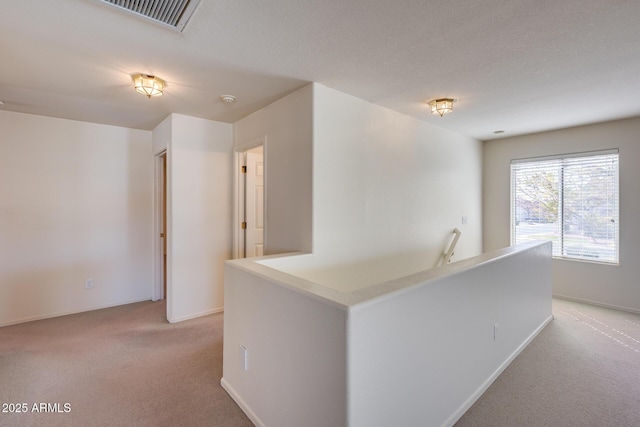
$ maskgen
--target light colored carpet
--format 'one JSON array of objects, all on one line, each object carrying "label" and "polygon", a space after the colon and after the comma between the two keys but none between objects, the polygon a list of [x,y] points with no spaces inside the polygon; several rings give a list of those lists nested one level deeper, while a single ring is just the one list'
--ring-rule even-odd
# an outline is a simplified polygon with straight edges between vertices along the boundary
[{"label": "light colored carpet", "polygon": [[[0,403],[28,403],[29,413],[0,413],[0,426],[228,426],[232,427],[253,426],[219,384],[222,373],[222,347],[223,313],[211,315],[171,325],[164,316],[165,306],[163,302],[144,302],[0,328]],[[48,403],[71,404],[71,413],[31,413],[32,404]]]},{"label": "light colored carpet", "polygon": [[503,373],[456,425],[458,427],[533,426],[574,427],[640,427],[640,315],[557,299],[553,300],[553,313],[555,318]]},{"label": "light colored carpet", "polygon": [[[0,426],[252,426],[250,422],[219,384],[222,373],[222,313],[169,325],[164,318],[165,307],[162,302],[146,302],[0,328],[0,403],[28,403],[28,413],[0,413]],[[459,427],[542,426],[566,427],[579,426],[640,426],[640,315],[554,299],[554,320],[505,371],[455,426]],[[34,403],[58,403],[61,411],[69,402],[71,413],[31,413]]]}]

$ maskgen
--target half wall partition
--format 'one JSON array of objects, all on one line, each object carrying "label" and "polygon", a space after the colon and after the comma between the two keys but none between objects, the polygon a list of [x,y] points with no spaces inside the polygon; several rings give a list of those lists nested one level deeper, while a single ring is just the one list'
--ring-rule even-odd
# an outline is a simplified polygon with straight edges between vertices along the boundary
[{"label": "half wall partition", "polygon": [[[223,386],[257,426],[308,426],[452,426],[551,319],[551,242],[526,244],[503,249],[435,268],[377,281],[367,271],[391,271],[398,260],[376,261],[374,266],[360,263],[356,266],[323,267],[325,271],[318,274],[312,254],[291,254],[226,262]],[[353,284],[358,273],[371,279]],[[315,277],[332,278],[321,283],[310,279]]]}]

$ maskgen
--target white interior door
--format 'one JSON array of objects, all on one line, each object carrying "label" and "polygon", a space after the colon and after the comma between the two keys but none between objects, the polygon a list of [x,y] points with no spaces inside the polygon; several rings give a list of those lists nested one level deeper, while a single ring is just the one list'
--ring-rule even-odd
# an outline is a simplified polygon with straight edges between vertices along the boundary
[{"label": "white interior door", "polygon": [[248,151],[246,159],[245,221],[246,221],[245,240],[245,257],[262,256],[264,247],[264,169],[263,152],[258,152]]}]

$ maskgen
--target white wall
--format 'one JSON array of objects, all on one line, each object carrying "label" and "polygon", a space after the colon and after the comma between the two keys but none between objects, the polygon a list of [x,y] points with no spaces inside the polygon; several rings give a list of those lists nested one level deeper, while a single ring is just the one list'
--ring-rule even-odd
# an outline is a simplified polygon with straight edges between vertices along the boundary
[{"label": "white wall", "polygon": [[[0,325],[151,299],[153,168],[150,132],[4,111],[0,111],[0,250]],[[94,288],[85,290],[85,279],[93,279]]]},{"label": "white wall", "polygon": [[312,107],[313,85],[307,85],[234,124],[234,145],[239,148],[258,139],[266,137],[265,158],[265,186],[267,206],[265,211],[266,231],[266,239],[265,254],[271,254],[298,251],[310,252],[312,248],[312,133]]},{"label": "white wall", "polygon": [[[480,142],[445,130],[314,83],[304,87],[234,124],[234,145],[239,147],[266,136],[267,254],[295,251],[313,252],[323,264],[407,253],[406,259],[420,260],[422,269],[434,266],[448,243],[454,226],[463,231],[454,260],[481,253],[481,176],[482,146]],[[468,217],[468,224],[462,225],[462,216]]]},{"label": "white wall", "polygon": [[155,157],[160,154],[164,151],[168,150],[172,135],[172,127],[173,119],[172,115],[169,115],[159,124],[153,129],[152,134],[152,152]]},{"label": "white wall", "polygon": [[168,269],[167,293],[168,297],[167,318],[171,323],[222,310],[223,306],[223,279],[224,261],[231,259],[232,225],[232,125],[180,115],[171,114],[171,139],[168,145],[167,167],[168,183],[167,197],[168,205],[167,257]]},{"label": "white wall", "polygon": [[[479,141],[441,129],[427,123],[314,83],[313,151],[313,253],[321,257],[329,257],[341,263],[366,258],[382,257],[405,253],[422,263],[418,270],[434,267],[448,243],[453,229],[457,226],[462,232],[453,261],[482,253],[482,224],[481,211],[482,145]],[[468,217],[468,224],[462,225],[462,216]],[[428,117],[435,123],[445,118]]]},{"label": "white wall", "polygon": [[640,182],[640,169],[637,164],[640,157],[640,145],[637,140],[640,133],[640,118],[624,120],[484,142],[484,184],[483,188],[484,250],[488,251],[510,245],[510,163],[512,159],[615,148],[619,148],[620,162],[620,245],[620,266],[562,260],[553,260],[553,294],[596,303],[640,311],[640,299],[638,251],[640,239],[640,192],[637,187]]},{"label": "white wall", "polygon": [[[451,426],[465,413],[507,366],[545,326],[551,319],[551,245],[546,243],[540,246],[510,248],[499,254],[489,253],[479,256],[477,265],[464,264],[467,260],[445,267],[454,270],[444,276],[353,308],[350,312],[348,335],[349,426]],[[494,340],[494,325],[499,326]],[[493,254],[495,259],[485,259]]]},{"label": "white wall", "polygon": [[[228,262],[225,272],[225,306],[223,372],[222,385],[257,426],[300,427],[320,427],[345,425],[347,400],[346,389],[346,310],[286,288],[269,277],[260,277],[244,270],[233,263],[251,263],[246,259]],[[247,349],[248,370],[244,371],[240,345]]]}]

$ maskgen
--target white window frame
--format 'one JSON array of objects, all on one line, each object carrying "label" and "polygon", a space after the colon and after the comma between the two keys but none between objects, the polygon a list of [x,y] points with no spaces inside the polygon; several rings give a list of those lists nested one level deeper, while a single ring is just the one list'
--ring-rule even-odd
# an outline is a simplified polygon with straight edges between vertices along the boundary
[{"label": "white window frame", "polygon": [[615,230],[615,254],[613,260],[605,260],[591,259],[584,256],[574,256],[563,254],[563,247],[566,237],[565,224],[563,219],[564,193],[564,184],[561,179],[559,186],[559,201],[560,205],[558,214],[560,223],[560,247],[559,251],[554,250],[553,258],[557,259],[604,264],[609,265],[619,265],[619,261],[620,211],[620,207],[619,152],[618,148],[617,149],[604,150],[531,158],[515,159],[511,161],[510,180],[510,237],[511,245],[516,244],[516,222],[518,221],[516,209],[516,196],[514,174],[518,164],[525,163],[533,163],[557,160],[563,162],[570,159],[585,158],[596,156],[609,155],[615,155],[617,160],[616,165],[616,214],[615,221],[616,225]]}]

